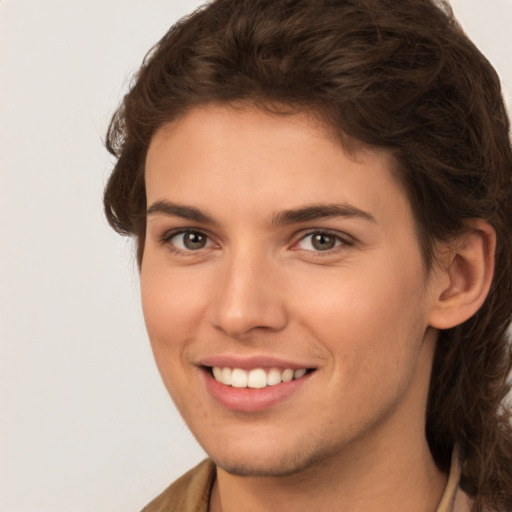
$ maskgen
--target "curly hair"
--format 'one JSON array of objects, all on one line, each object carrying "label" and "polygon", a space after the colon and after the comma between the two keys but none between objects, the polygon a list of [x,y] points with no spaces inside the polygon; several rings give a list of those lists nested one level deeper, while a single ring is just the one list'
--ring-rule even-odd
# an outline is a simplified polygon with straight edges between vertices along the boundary
[{"label": "curly hair", "polygon": [[448,471],[450,455],[455,443],[460,447],[463,489],[473,497],[472,510],[512,511],[512,429],[510,411],[505,402],[512,359],[507,330],[512,314],[512,155],[507,117],[496,72],[458,25],[449,6],[443,1],[423,0],[215,0],[175,24],[149,53],[110,125],[105,145],[118,160],[104,192],[106,217],[117,232],[136,236],[139,266],[143,258],[146,212],[144,173],[145,156],[156,129],[186,114],[191,108],[213,102],[233,104],[247,102],[276,113],[306,111],[318,116],[340,135],[340,141],[348,148],[350,140],[391,151],[397,164],[397,179],[403,184],[413,210],[426,267],[432,266],[435,242],[465,233],[472,218],[486,219],[497,232],[496,269],[491,289],[482,308],[462,325],[440,332],[434,360],[427,411],[426,434],[434,460],[442,470]]}]

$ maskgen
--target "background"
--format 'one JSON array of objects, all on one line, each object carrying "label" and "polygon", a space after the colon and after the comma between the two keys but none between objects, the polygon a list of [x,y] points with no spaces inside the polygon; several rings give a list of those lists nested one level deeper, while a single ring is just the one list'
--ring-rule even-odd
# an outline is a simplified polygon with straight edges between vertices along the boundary
[{"label": "background", "polygon": [[[102,190],[113,163],[101,145],[108,121],[145,53],[177,19],[201,4],[200,0],[0,0],[0,441],[0,512],[136,512],[173,480],[204,457],[169,400],[153,362],[139,304],[138,278],[130,241],[119,237],[109,229],[102,213]],[[452,4],[465,29],[501,74],[510,106],[512,83],[512,0],[454,0]]]}]

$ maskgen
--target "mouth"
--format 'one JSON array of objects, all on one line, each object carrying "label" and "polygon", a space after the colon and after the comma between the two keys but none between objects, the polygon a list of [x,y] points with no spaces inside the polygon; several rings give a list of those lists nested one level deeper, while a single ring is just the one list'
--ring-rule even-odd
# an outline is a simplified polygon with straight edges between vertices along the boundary
[{"label": "mouth", "polygon": [[286,383],[300,379],[314,371],[314,368],[297,368],[299,369],[273,367],[269,368],[259,367],[248,370],[240,368],[214,366],[212,367],[203,367],[218,383],[235,388],[240,388],[261,389]]},{"label": "mouth", "polygon": [[269,410],[294,398],[304,396],[304,390],[310,389],[312,379],[319,369],[297,361],[292,361],[288,359],[262,355],[254,355],[250,357],[239,357],[226,354],[206,357],[198,363],[206,389],[215,402],[223,408],[238,412],[255,413]]}]

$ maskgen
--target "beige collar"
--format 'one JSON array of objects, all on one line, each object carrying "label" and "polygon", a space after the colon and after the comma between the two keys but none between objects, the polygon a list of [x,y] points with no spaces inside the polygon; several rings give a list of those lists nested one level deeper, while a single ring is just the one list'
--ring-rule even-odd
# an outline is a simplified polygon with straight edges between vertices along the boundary
[{"label": "beige collar", "polygon": [[459,457],[459,450],[457,445],[453,448],[450,471],[448,481],[440,503],[437,509],[437,512],[469,512],[470,510],[468,496],[459,488],[459,484],[461,472]]}]

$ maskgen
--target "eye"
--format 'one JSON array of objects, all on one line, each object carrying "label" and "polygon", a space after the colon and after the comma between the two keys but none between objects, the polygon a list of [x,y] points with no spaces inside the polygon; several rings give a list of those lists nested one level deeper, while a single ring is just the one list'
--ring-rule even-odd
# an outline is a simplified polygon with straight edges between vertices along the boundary
[{"label": "eye", "polygon": [[323,252],[331,250],[339,246],[346,244],[346,242],[338,236],[328,232],[317,231],[317,232],[310,233],[300,239],[297,244],[297,248],[308,251],[318,251]]},{"label": "eye", "polygon": [[173,247],[179,251],[197,251],[211,246],[213,243],[208,237],[208,236],[201,232],[192,230],[185,230],[165,237],[164,243],[170,243]]}]

